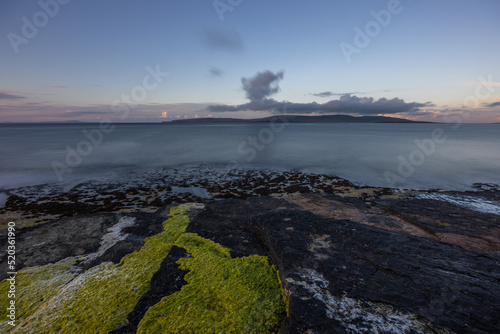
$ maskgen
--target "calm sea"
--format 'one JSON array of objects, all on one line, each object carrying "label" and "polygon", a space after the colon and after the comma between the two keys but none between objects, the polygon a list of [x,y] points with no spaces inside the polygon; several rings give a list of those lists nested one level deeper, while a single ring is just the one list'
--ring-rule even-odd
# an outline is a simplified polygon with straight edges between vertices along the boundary
[{"label": "calm sea", "polygon": [[388,186],[422,189],[436,188],[449,189],[467,189],[474,183],[489,183],[500,184],[500,125],[495,124],[367,124],[260,124],[181,125],[153,124],[114,124],[112,128],[100,128],[98,124],[0,124],[0,190],[27,185],[57,182],[66,182],[89,177],[104,177],[142,168],[193,166],[204,164],[218,168],[259,168],[295,170],[336,175],[361,185]]}]

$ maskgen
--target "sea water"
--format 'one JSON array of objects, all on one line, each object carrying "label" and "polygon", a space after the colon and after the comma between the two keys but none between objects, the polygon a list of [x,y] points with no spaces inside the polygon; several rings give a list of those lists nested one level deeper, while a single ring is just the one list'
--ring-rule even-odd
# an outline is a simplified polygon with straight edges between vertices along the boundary
[{"label": "sea water", "polygon": [[0,124],[0,190],[28,185],[74,181],[92,177],[105,178],[110,175],[116,176],[131,170],[154,168],[211,165],[221,168],[260,168],[322,173],[342,177],[360,185],[422,189],[469,189],[473,183],[500,184],[500,124],[339,124],[288,124],[277,123],[210,124],[113,124],[109,127],[103,127],[98,124]]}]

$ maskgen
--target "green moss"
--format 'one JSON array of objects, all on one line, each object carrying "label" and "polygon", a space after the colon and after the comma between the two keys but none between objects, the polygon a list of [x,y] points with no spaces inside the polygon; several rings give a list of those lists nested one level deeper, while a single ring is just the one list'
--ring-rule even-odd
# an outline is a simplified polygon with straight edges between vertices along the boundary
[{"label": "green moss", "polygon": [[[276,270],[276,274],[279,285],[281,289],[282,297],[286,307],[286,316],[289,317],[289,309],[288,296],[285,289],[283,288],[284,286],[282,282],[281,277],[279,271]],[[274,266],[273,267],[274,269]]]},{"label": "green moss", "polygon": [[175,244],[186,249],[193,257],[177,261],[181,269],[191,271],[184,276],[188,284],[183,286],[180,291],[163,298],[160,302],[149,309],[140,323],[138,329],[138,333],[264,333],[277,332],[281,321],[286,315],[286,305],[282,292],[281,286],[274,267],[270,266],[266,257],[256,255],[240,258],[231,258],[229,250],[209,240],[202,238],[195,234],[184,233]]},{"label": "green moss", "polygon": [[124,320],[134,307],[141,296],[148,290],[150,281],[153,275],[158,269],[174,243],[184,231],[189,222],[189,218],[184,214],[191,208],[189,204],[170,209],[170,218],[163,223],[164,231],[145,240],[144,246],[137,252],[129,254],[123,258],[119,264],[104,263],[91,269],[80,275],[62,289],[58,295],[42,305],[29,317],[16,328],[16,332],[51,333],[79,333],[83,331],[89,333],[107,333]]},{"label": "green moss", "polygon": [[[74,278],[77,275],[68,271],[76,262],[77,258],[68,258],[54,264],[50,264],[38,267],[32,267],[23,269],[18,272],[15,278],[16,296],[15,300],[16,312],[16,325],[23,321],[43,304],[56,295],[62,287]],[[10,282],[4,279],[0,284],[0,305],[7,307],[11,301],[8,298],[8,291],[10,287]],[[7,323],[8,319],[5,312],[3,312],[0,328],[0,333],[8,333],[16,328]]]},{"label": "green moss", "polygon": [[[153,274],[157,271],[173,244],[186,249],[194,257],[178,261],[182,269],[191,271],[186,275],[187,284],[179,292],[165,298],[158,304],[150,308],[140,325],[140,332],[199,333],[245,333],[260,332],[267,333],[278,330],[279,325],[285,314],[286,305],[277,273],[265,257],[254,255],[243,258],[231,258],[229,250],[197,235],[184,232],[189,222],[186,212],[195,205],[183,204],[170,210],[170,218],[163,223],[164,231],[145,240],[143,246],[139,251],[126,255],[119,264],[103,263],[77,276],[71,269],[82,257],[65,259],[54,264],[24,269],[18,272],[16,279],[16,328],[8,325],[5,317],[0,324],[0,333],[107,333],[124,320],[148,288]],[[10,283],[5,280],[0,283],[0,305],[8,305],[7,293]]]}]

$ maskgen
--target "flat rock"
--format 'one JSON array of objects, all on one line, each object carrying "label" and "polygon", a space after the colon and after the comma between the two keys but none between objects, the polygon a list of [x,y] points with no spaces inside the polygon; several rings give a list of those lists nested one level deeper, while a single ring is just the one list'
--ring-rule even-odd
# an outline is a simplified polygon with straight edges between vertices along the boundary
[{"label": "flat rock", "polygon": [[[491,333],[500,331],[500,289],[499,254],[475,251],[450,242],[397,230],[377,227],[345,219],[325,218],[283,200],[268,198],[253,198],[245,200],[223,200],[209,205],[188,225],[188,230],[232,249],[232,256],[244,256],[252,254],[268,255],[278,268],[289,299],[290,316],[283,322],[282,333],[346,333],[374,332],[401,333],[405,332],[424,333],[442,332],[475,333]],[[385,213],[378,214],[386,220],[401,218]],[[354,207],[358,204],[346,200],[343,205]],[[398,215],[411,213],[401,209]],[[489,215],[483,223],[490,224]],[[393,206],[402,205],[395,199]],[[342,198],[334,198],[340,203]]]}]

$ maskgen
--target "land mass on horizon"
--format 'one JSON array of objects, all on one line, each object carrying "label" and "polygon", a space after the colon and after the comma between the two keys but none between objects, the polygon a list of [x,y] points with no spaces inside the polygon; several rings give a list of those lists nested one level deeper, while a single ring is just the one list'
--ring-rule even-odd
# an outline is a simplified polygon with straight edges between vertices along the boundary
[{"label": "land mass on horizon", "polygon": [[430,122],[414,121],[406,119],[392,117],[378,116],[364,116],[336,115],[300,116],[302,115],[279,115],[275,116],[271,116],[262,118],[249,119],[233,118],[198,118],[180,119],[162,122],[168,124],[213,123],[260,123],[269,122],[275,119],[289,122],[290,123],[432,123]]}]

